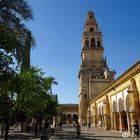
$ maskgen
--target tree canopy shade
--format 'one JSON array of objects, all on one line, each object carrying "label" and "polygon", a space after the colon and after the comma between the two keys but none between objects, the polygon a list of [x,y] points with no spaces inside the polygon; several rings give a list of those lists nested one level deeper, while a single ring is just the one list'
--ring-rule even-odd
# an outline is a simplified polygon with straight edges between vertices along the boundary
[{"label": "tree canopy shade", "polygon": [[6,124],[7,128],[5,131],[8,133],[8,127],[12,124],[17,121],[23,122],[26,121],[26,118],[33,118],[37,120],[48,119],[55,115],[56,115],[56,111],[57,103],[56,97],[54,95],[50,94],[50,87],[53,83],[49,80],[55,78],[51,77],[53,78],[44,78],[43,75],[44,73],[39,69],[33,67],[29,70],[26,70],[21,73],[17,74],[11,77],[8,76],[8,79],[2,79],[3,81],[1,85],[0,86],[0,119]]}]

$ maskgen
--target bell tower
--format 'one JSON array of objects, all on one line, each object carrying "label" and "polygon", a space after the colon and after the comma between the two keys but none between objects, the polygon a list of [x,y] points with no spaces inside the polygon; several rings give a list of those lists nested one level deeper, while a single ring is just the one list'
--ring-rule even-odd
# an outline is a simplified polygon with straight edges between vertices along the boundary
[{"label": "bell tower", "polygon": [[95,97],[106,87],[114,80],[115,71],[112,71],[108,69],[106,58],[104,58],[103,54],[104,50],[102,40],[102,32],[100,31],[93,12],[91,11],[90,10],[87,14],[84,30],[82,38],[82,45],[81,60],[81,64],[79,73],[80,87],[80,92],[79,96],[80,100],[79,107],[79,119],[81,124],[87,124],[87,110],[89,102]]}]

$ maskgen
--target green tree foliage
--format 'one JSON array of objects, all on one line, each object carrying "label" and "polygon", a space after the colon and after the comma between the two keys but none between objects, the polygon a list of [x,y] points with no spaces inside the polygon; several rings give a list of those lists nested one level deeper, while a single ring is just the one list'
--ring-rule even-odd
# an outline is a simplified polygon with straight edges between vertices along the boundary
[{"label": "green tree foliage", "polygon": [[20,44],[18,40],[17,41],[17,36],[15,31],[14,30],[9,28],[9,27],[4,24],[0,24],[0,48],[5,50],[7,52],[13,52],[13,53],[17,50],[15,50]]},{"label": "green tree foliage", "polygon": [[[30,7],[27,2],[28,1],[22,0],[0,0],[0,47],[9,52],[12,52],[16,59],[19,65],[23,61],[24,67],[25,63],[25,53],[28,53],[28,63],[26,60],[26,65],[27,63],[29,69],[30,64],[30,58],[29,60],[30,55],[30,51],[29,53],[31,47],[34,46],[35,42],[31,33],[25,26],[22,22],[27,21],[33,19],[33,16],[32,11]],[[27,48],[28,46],[28,50]]]},{"label": "green tree foliage", "polygon": [[30,7],[27,2],[28,1],[22,0],[0,0],[0,9],[1,21],[3,21],[12,24],[10,23],[17,24],[18,20],[29,20],[33,18],[32,15],[32,11]]},{"label": "green tree foliage", "polygon": [[8,129],[11,123],[12,124],[14,119],[13,119],[15,111],[14,104],[15,104],[14,95],[14,91],[13,86],[14,80],[16,76],[16,68],[15,70],[13,60],[11,56],[11,55],[4,52],[5,51],[0,51],[0,118],[1,122],[4,122],[6,126],[5,129],[5,139],[7,140],[8,130]]},{"label": "green tree foliage", "polygon": [[[30,52],[31,48],[35,45],[35,41],[33,37],[31,32],[27,29],[23,23],[26,21],[33,19],[32,11],[26,0],[0,0],[0,121],[4,122],[6,126],[5,129],[5,140],[9,139],[8,138],[8,130],[9,126],[13,124],[17,121],[24,122],[28,118],[35,118],[36,120],[47,119],[51,118],[52,116],[56,114],[57,100],[56,96],[52,95],[52,85],[57,84],[57,83],[53,77],[49,77],[45,78],[43,72],[39,69],[30,66]],[[21,70],[22,71],[18,72],[13,59],[15,57],[19,65],[17,66],[21,66]]]},{"label": "green tree foliage", "polygon": [[[26,118],[33,118],[39,121],[43,119],[49,119],[56,114],[57,101],[55,96],[51,94],[50,93],[50,86],[53,84],[51,79],[55,79],[53,77],[51,78],[47,78],[43,77],[43,72],[39,69],[33,67],[29,70],[26,70],[19,74],[14,73],[14,76],[12,73],[13,73],[13,69],[9,67],[6,68],[7,73],[12,75],[10,78],[9,74],[7,78],[2,78],[3,84],[0,85],[0,118],[5,124],[7,129],[5,130],[8,134],[8,127],[12,124],[17,121],[23,122],[26,121]],[[6,55],[5,58],[8,64],[12,64],[11,57],[9,61]],[[1,77],[4,76],[5,71],[4,73],[1,73]],[[3,65],[3,72],[5,69],[5,65]]]},{"label": "green tree foliage", "polygon": [[56,80],[52,77],[48,77],[48,78],[43,77],[43,75],[44,73],[39,69],[33,67],[29,70],[26,70],[22,72],[20,76],[20,80],[22,84],[21,83],[18,87],[19,89],[19,86],[21,91],[17,98],[17,108],[21,108],[22,111],[26,114],[27,118],[34,118],[36,121],[35,128],[35,134],[37,134],[37,125],[42,122],[42,119],[47,119],[47,120],[51,118],[55,115],[56,115],[56,111],[57,103],[56,96],[50,94],[50,88],[53,83],[54,85],[54,80]]},{"label": "green tree foliage", "polygon": [[[30,116],[35,118],[40,117],[40,116],[44,118],[44,117],[48,117],[49,115],[53,115],[53,113],[49,110],[50,108],[51,107],[56,107],[55,106],[57,103],[55,96],[50,94],[49,89],[50,91],[50,86],[53,84],[50,77],[46,78],[43,77],[43,73],[44,74],[40,69],[34,68],[33,67],[29,70],[25,70],[25,71],[21,73],[20,77],[20,81],[22,81],[22,84],[19,85],[18,88],[20,87],[20,95],[18,95],[17,101],[20,105],[24,98],[24,111],[27,112],[28,116]],[[55,112],[55,108],[54,109],[53,111]],[[20,106],[17,107],[20,108]],[[54,79],[53,76],[52,78]]]}]

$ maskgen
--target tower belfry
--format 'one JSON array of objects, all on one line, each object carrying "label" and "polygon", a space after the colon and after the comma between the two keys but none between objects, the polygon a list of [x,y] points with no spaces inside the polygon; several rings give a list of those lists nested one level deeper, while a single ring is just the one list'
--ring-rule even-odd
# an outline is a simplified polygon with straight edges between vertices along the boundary
[{"label": "tower belfry", "polygon": [[87,107],[89,102],[96,96],[106,87],[114,80],[115,71],[112,71],[108,69],[106,58],[104,58],[103,54],[104,50],[102,42],[102,33],[99,29],[94,13],[90,10],[87,14],[86,21],[84,26],[84,30],[82,38],[82,45],[81,60],[81,64],[79,73],[80,87],[80,91],[79,98],[80,96],[79,113],[79,117],[80,121],[82,124],[86,124],[87,122]]}]

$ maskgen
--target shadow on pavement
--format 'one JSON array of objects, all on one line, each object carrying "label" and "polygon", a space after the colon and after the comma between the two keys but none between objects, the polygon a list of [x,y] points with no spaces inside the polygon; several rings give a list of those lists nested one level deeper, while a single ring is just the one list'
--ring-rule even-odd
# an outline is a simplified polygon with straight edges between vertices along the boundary
[{"label": "shadow on pavement", "polygon": [[[38,136],[34,136],[34,134],[30,132],[28,133],[27,131],[26,133],[17,131],[16,133],[16,131],[14,132],[13,133],[8,135],[8,139],[10,139],[17,140],[15,139],[24,140],[31,140],[36,138],[40,138],[39,134]],[[4,137],[2,136],[0,136],[0,139],[4,139]]]}]

